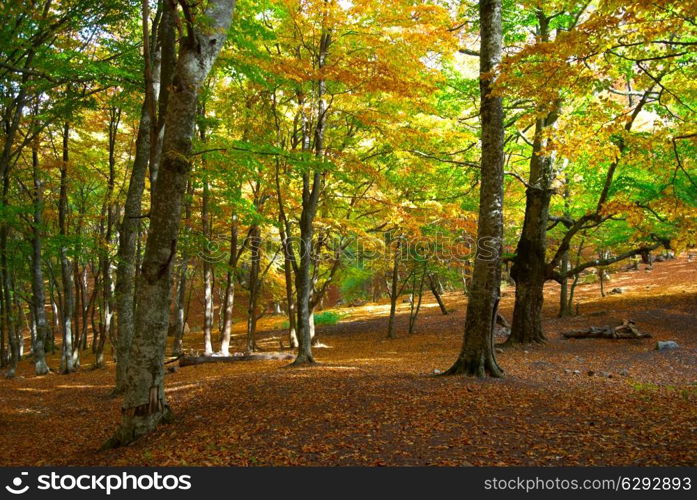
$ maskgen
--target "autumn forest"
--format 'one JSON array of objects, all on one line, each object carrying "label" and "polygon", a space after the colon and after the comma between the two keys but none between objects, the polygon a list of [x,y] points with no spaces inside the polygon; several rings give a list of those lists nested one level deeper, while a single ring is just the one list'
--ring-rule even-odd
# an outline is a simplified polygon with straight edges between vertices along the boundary
[{"label": "autumn forest", "polygon": [[692,0],[2,0],[0,35],[0,465],[202,465],[697,466],[697,2]]}]

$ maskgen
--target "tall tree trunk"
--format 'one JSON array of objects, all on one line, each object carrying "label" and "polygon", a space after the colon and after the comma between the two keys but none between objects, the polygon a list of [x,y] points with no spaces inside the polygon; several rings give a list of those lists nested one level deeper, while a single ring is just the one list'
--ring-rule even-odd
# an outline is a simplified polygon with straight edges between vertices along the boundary
[{"label": "tall tree trunk", "polygon": [[311,268],[312,264],[312,247],[314,230],[313,222],[316,212],[322,175],[315,171],[312,190],[310,187],[309,174],[303,174],[303,196],[300,226],[300,260],[296,276],[297,309],[298,347],[298,354],[293,364],[298,365],[315,363],[311,348],[312,336],[310,321],[311,312],[310,307],[312,288]]},{"label": "tall tree trunk", "polygon": [[[213,354],[212,335],[214,320],[213,287],[213,268],[212,257],[209,251],[209,246],[212,242],[212,232],[210,210],[210,186],[206,173],[207,167],[205,155],[201,156],[201,167],[203,171],[203,183],[201,223],[204,242],[203,259],[204,295],[204,320],[203,324],[204,344],[204,355],[209,356]],[[202,119],[198,126],[201,143],[205,145],[207,138],[207,130],[205,124],[205,104],[201,102],[199,112]]]},{"label": "tall tree trunk", "polygon": [[391,339],[395,338],[394,327],[395,329],[395,319],[398,296],[399,267],[400,253],[400,241],[398,240],[395,246],[393,261],[392,274],[390,288],[390,310],[388,324],[387,338]]},{"label": "tall tree trunk", "polygon": [[[549,136],[548,129],[553,127],[558,118],[561,101],[557,100],[553,105],[553,109],[543,117],[536,118],[528,185],[526,192],[526,205],[524,222],[510,274],[516,285],[515,302],[510,334],[506,345],[544,342],[541,317],[544,297],[543,292],[547,277],[546,254],[546,235],[549,218],[549,207],[553,191],[552,187],[554,158],[553,153],[548,152]],[[537,14],[540,39],[546,43],[550,38],[549,20],[539,8]]]},{"label": "tall tree trunk", "polygon": [[257,307],[260,285],[259,274],[260,270],[261,248],[261,243],[260,228],[258,224],[254,223],[249,231],[250,261],[249,277],[248,281],[249,289],[249,296],[247,316],[247,329],[246,352],[254,352],[256,349],[255,337],[258,314],[258,307]]},{"label": "tall tree trunk", "polygon": [[[14,377],[19,359],[20,353],[17,328],[15,322],[15,316],[13,308],[14,300],[14,289],[12,285],[11,270],[9,265],[8,252],[9,225],[3,222],[0,226],[0,273],[1,284],[0,282],[2,300],[0,304],[1,322],[0,327],[7,336],[7,340],[9,345],[9,366],[6,375],[9,378]],[[7,207],[9,187],[9,170],[5,170],[5,174],[2,179],[2,207]]]},{"label": "tall tree trunk", "polygon": [[115,183],[115,173],[116,159],[115,152],[118,128],[121,116],[121,109],[113,107],[110,111],[110,118],[108,139],[109,149],[109,172],[107,182],[107,190],[104,203],[104,229],[103,246],[100,261],[102,279],[103,327],[95,355],[95,367],[104,367],[104,348],[107,338],[113,338],[112,326],[112,318],[114,310],[110,247],[112,243],[112,234],[115,212],[115,201],[113,200]]},{"label": "tall tree trunk", "polygon": [[503,195],[504,131],[502,98],[492,94],[493,80],[493,71],[501,59],[502,37],[501,0],[480,0],[479,6],[481,42],[480,57],[480,104],[482,136],[480,199],[477,240],[478,244],[469,296],[462,349],[457,359],[446,375],[462,374],[483,377],[487,375],[499,378],[503,373],[496,360],[493,342],[493,332],[499,299],[500,279],[500,266],[503,232]]},{"label": "tall tree trunk", "polygon": [[223,323],[221,331],[221,345],[219,353],[223,356],[229,356],[229,349],[232,329],[235,286],[234,280],[235,270],[239,256],[238,247],[238,223],[237,216],[233,215],[233,221],[231,225],[230,238],[230,247],[227,274],[226,277],[226,285],[223,302]]},{"label": "tall tree trunk", "polygon": [[32,272],[33,316],[36,327],[36,333],[32,347],[35,363],[35,375],[44,375],[50,372],[45,358],[45,343],[50,333],[45,310],[45,292],[42,268],[43,195],[43,188],[40,176],[38,153],[38,138],[33,141],[32,154],[32,172],[34,193],[32,239]]},{"label": "tall tree trunk", "polygon": [[69,262],[67,242],[68,181],[69,145],[70,124],[66,122],[63,128],[63,154],[60,172],[59,219],[59,230],[61,239],[60,252],[60,261],[62,277],[63,297],[62,324],[62,344],[61,373],[66,374],[74,371],[73,345],[73,330],[72,319],[74,311],[74,286],[72,272],[72,267]]},{"label": "tall tree trunk", "polygon": [[[114,393],[122,393],[125,389],[130,349],[135,327],[135,313],[136,273],[138,256],[142,202],[146,178],[151,157],[157,158],[161,143],[157,138],[164,123],[163,115],[166,111],[168,88],[171,81],[171,70],[163,71],[165,56],[168,64],[173,67],[172,53],[175,43],[173,39],[176,12],[172,2],[164,1],[163,14],[159,29],[160,58],[156,49],[144,55],[151,61],[150,71],[146,71],[146,95],[142,107],[135,147],[135,153],[124,208],[123,218],[119,230],[115,292],[117,319],[117,350],[116,385]],[[159,101],[160,119],[158,120],[155,101]],[[144,38],[154,42],[155,38],[144,33]]]},{"label": "tall tree trunk", "polygon": [[203,324],[204,344],[204,355],[209,356],[213,354],[212,339],[212,332],[214,320],[213,293],[213,273],[212,258],[209,254],[208,249],[210,242],[210,226],[209,203],[210,192],[208,181],[204,178],[202,202],[202,220],[204,243],[203,266],[204,288],[204,320]]},{"label": "tall tree trunk", "polygon": [[286,217],[283,203],[283,199],[280,182],[280,168],[278,162],[276,165],[275,176],[277,192],[277,198],[279,209],[279,216],[278,225],[284,259],[284,273],[288,321],[288,328],[289,344],[291,348],[297,348],[299,344],[296,327],[297,315],[293,286],[293,272],[297,265],[289,239],[290,226]]},{"label": "tall tree trunk", "polygon": [[188,264],[188,256],[182,256],[179,268],[179,275],[177,284],[174,308],[174,322],[170,327],[173,333],[172,352],[172,356],[180,356],[183,352],[183,338],[186,320],[185,316],[186,306],[186,299]]},{"label": "tall tree trunk", "polygon": [[104,445],[111,447],[127,444],[151,431],[171,414],[164,392],[164,356],[167,334],[172,262],[176,256],[178,233],[184,196],[191,169],[191,154],[199,91],[224,43],[231,22],[234,0],[209,0],[204,12],[187,20],[187,34],[181,41],[166,117],[162,157],[158,172],[150,218],[150,226],[142,265],[140,269],[134,334],[129,355],[121,423],[113,438]]},{"label": "tall tree trunk", "polygon": [[[297,323],[299,344],[298,354],[292,365],[314,364],[315,360],[312,354],[312,340],[314,328],[310,324],[312,311],[310,304],[313,286],[311,273],[313,252],[314,220],[319,202],[320,193],[323,188],[323,173],[316,169],[312,174],[312,182],[310,172],[303,173],[302,206],[300,221],[300,260],[296,275],[297,311],[298,319]],[[325,100],[326,86],[326,80],[320,79],[317,84],[317,114],[314,135],[314,151],[316,159],[322,161],[324,153],[324,139],[327,109]],[[321,34],[318,55],[317,65],[320,71],[325,66],[331,39],[330,31],[325,28]],[[306,118],[303,115],[303,151],[309,150]]]},{"label": "tall tree trunk", "polygon": [[[180,356],[183,352],[183,338],[187,319],[186,315],[188,308],[187,293],[189,261],[189,256],[187,250],[183,249],[180,256],[179,275],[177,285],[174,308],[174,322],[168,326],[173,337],[172,352],[173,356]],[[193,196],[193,184],[189,182],[185,204],[185,232],[189,232],[190,223],[192,215],[191,199]]]},{"label": "tall tree trunk", "polygon": [[572,315],[569,309],[568,295],[569,295],[568,279],[569,261],[569,255],[568,250],[562,254],[560,276],[561,281],[560,286],[560,297],[558,317],[562,318],[568,316]]},{"label": "tall tree trunk", "polygon": [[150,144],[150,117],[148,106],[144,104],[141,111],[141,115],[136,143],[134,160],[124,208],[124,213],[119,232],[119,244],[117,256],[116,282],[115,291],[117,318],[117,342],[116,385],[114,393],[122,393],[125,389],[129,353],[134,330],[136,261],[137,243],[141,213],[141,201],[145,186]]}]

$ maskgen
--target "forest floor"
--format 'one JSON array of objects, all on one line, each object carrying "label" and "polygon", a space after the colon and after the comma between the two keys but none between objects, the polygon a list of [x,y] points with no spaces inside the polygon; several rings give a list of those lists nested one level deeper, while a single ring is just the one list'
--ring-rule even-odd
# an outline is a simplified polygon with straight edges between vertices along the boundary
[{"label": "forest floor", "polygon": [[[115,366],[97,370],[86,368],[72,375],[32,376],[31,362],[22,361],[17,379],[0,381],[0,465],[537,465],[697,465],[697,262],[683,258],[655,264],[653,271],[642,270],[615,274],[607,289],[622,286],[624,293],[600,298],[598,283],[578,286],[579,317],[556,319],[558,285],[548,285],[543,325],[549,340],[545,345],[508,349],[497,356],[506,378],[481,380],[457,377],[433,377],[434,370],[447,370],[460,349],[466,303],[461,293],[446,294],[445,302],[454,312],[444,317],[428,296],[414,335],[407,337],[408,304],[400,304],[396,340],[385,340],[387,304],[373,304],[341,311],[347,315],[338,325],[318,327],[318,334],[329,347],[315,350],[320,366],[286,369],[287,361],[260,361],[190,366],[166,376],[167,395],[176,420],[127,448],[97,451],[117,426],[120,400],[110,397]],[[654,338],[642,340],[562,339],[560,332],[618,323],[629,318]],[[261,346],[277,351],[281,330],[262,332]],[[659,352],[653,349],[657,340],[677,340],[680,349]],[[508,288],[501,303],[504,316],[511,318],[513,290]],[[280,317],[262,320],[265,330],[280,325]],[[199,347],[201,335],[191,334],[188,347]],[[241,334],[234,339],[242,346]]]}]

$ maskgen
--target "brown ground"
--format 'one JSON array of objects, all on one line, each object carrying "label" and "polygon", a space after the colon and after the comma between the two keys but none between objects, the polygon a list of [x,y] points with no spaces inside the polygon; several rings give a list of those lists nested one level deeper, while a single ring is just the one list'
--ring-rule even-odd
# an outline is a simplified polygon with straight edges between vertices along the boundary
[{"label": "brown ground", "polygon": [[[109,397],[114,369],[85,370],[68,376],[32,377],[30,362],[22,362],[17,380],[0,380],[0,465],[550,465],[697,465],[697,263],[682,259],[656,264],[653,271],[636,271],[616,275],[608,288],[621,286],[626,293],[600,298],[597,284],[579,286],[580,317],[562,320],[555,318],[558,287],[549,285],[545,314],[546,346],[511,349],[498,356],[507,378],[496,380],[432,377],[433,369],[447,369],[459,350],[465,308],[461,294],[446,295],[446,302],[456,313],[443,317],[433,303],[428,302],[415,335],[406,338],[406,315],[398,321],[399,340],[385,341],[386,305],[373,305],[347,310],[351,315],[335,326],[318,328],[324,342],[332,347],[315,351],[321,366],[286,370],[284,361],[260,361],[186,367],[167,377],[168,397],[177,420],[129,447],[105,452],[96,451],[117,425],[119,401]],[[655,338],[646,340],[561,340],[560,331],[619,323],[627,317]],[[656,340],[676,340],[681,349],[659,353],[653,349]],[[268,333],[262,345],[276,350],[280,331]],[[503,300],[503,313],[510,318],[513,291],[508,289]],[[261,325],[267,329],[279,324],[280,318],[267,318]],[[612,378],[586,375],[589,370],[612,373]],[[192,334],[191,345],[199,345],[199,334]]]}]

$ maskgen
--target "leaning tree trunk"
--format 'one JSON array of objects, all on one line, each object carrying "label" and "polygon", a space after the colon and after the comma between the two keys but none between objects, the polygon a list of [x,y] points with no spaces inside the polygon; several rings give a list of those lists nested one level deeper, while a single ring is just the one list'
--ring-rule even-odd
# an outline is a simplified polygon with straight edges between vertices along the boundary
[{"label": "leaning tree trunk", "polygon": [[462,374],[467,375],[501,377],[503,373],[496,360],[493,342],[493,332],[499,297],[500,277],[500,265],[503,231],[503,168],[504,158],[503,149],[504,131],[502,97],[492,95],[493,80],[492,71],[500,61],[502,44],[501,0],[481,0],[479,4],[481,38],[480,61],[480,103],[482,138],[480,201],[478,225],[478,244],[469,296],[462,349],[457,359],[446,375]]},{"label": "leaning tree trunk", "polygon": [[434,278],[433,274],[429,274],[428,278],[429,280],[429,287],[437,302],[442,314],[447,316],[448,311],[443,301],[440,293],[438,290],[438,283]]},{"label": "leaning tree trunk", "polygon": [[164,361],[169,311],[172,263],[176,254],[178,234],[184,197],[191,168],[192,142],[197,111],[198,93],[225,41],[234,8],[234,0],[210,0],[204,12],[189,20],[187,35],[181,40],[179,54],[170,93],[165,125],[161,163],[159,167],[150,217],[150,226],[143,261],[139,273],[134,335],[130,351],[121,423],[114,436],[104,445],[110,447],[128,444],[151,431],[161,422],[167,420],[171,414],[164,392]]}]

